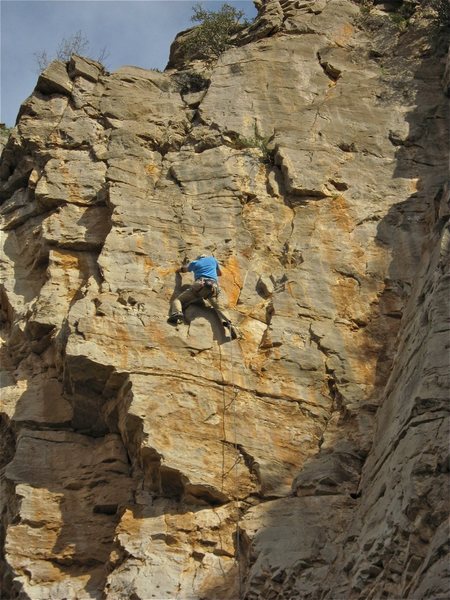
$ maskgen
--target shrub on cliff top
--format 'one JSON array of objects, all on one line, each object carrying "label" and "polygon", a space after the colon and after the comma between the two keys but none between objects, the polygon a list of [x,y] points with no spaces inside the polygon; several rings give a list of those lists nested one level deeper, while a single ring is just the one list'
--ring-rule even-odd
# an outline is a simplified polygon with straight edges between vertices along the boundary
[{"label": "shrub on cliff top", "polygon": [[206,10],[199,3],[193,6],[194,13],[190,20],[201,24],[193,30],[185,45],[186,52],[188,56],[202,56],[210,58],[218,58],[230,45],[230,39],[232,35],[238,32],[241,28],[245,26],[246,22],[240,22],[243,18],[245,13],[226,3],[224,3],[218,11]]},{"label": "shrub on cliff top", "polygon": [[[66,38],[62,38],[60,43],[54,56],[49,56],[46,50],[42,50],[34,53],[39,73],[41,73],[54,59],[59,60],[64,62],[68,62],[73,54],[84,56],[88,53],[90,42],[80,30]],[[103,48],[96,59],[98,62],[102,62],[107,58],[108,54],[106,48]]]}]

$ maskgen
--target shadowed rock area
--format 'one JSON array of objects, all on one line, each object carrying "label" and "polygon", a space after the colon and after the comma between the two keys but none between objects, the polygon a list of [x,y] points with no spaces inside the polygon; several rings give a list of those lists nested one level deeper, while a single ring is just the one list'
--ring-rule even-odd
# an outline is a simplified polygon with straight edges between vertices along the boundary
[{"label": "shadowed rock area", "polygon": [[[33,94],[25,101],[1,155],[0,213],[3,227],[1,263],[0,570],[2,599],[214,600],[301,599],[443,599],[449,596],[448,526],[449,275],[449,28],[437,25],[436,12],[425,2],[400,26],[395,17],[403,3],[338,0],[258,0],[258,18],[233,36],[232,45],[215,61],[186,56],[183,45],[191,32],[177,35],[165,73],[128,66],[108,74],[99,63],[74,55],[69,63],[53,62],[40,76]],[[231,341],[212,308],[195,304],[186,309],[186,323],[174,327],[166,322],[171,299],[193,280],[177,271],[184,258],[213,253],[222,265],[221,285],[232,319],[243,336]]]}]

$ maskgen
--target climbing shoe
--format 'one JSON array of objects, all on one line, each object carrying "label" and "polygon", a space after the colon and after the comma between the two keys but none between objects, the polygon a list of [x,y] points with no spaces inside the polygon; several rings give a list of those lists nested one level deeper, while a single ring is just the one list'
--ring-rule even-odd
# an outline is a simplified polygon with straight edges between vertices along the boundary
[{"label": "climbing shoe", "polygon": [[177,325],[183,322],[184,321],[184,317],[183,313],[175,313],[173,314],[172,314],[168,317],[167,322],[170,324],[175,324]]}]

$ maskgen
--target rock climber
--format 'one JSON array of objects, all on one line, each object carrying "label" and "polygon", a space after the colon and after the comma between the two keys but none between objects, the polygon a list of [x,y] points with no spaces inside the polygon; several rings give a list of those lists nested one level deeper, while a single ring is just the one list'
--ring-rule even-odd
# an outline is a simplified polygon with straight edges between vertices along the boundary
[{"label": "rock climber", "polygon": [[220,290],[218,282],[218,278],[222,273],[218,262],[214,256],[209,256],[202,254],[192,261],[185,260],[177,272],[193,272],[194,278],[194,283],[181,293],[172,301],[168,321],[169,323],[178,324],[184,320],[184,316],[183,309],[193,302],[200,300],[207,300],[217,313],[224,327],[228,328],[232,339],[239,337],[237,328],[233,326],[229,317],[224,309],[220,300]]}]

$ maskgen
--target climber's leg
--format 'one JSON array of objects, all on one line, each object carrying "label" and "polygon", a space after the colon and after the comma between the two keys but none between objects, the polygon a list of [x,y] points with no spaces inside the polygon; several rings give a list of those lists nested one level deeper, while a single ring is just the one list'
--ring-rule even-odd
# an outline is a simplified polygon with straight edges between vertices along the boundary
[{"label": "climber's leg", "polygon": [[223,306],[222,300],[219,293],[219,296],[208,298],[208,301],[214,309],[219,317],[224,327],[229,329],[231,338],[234,339],[241,337],[239,331],[236,326],[232,325],[228,312]]},{"label": "climber's leg", "polygon": [[178,323],[184,319],[183,308],[185,306],[192,302],[198,298],[195,292],[189,287],[176,297],[172,302],[170,308],[168,322],[171,323]]}]

